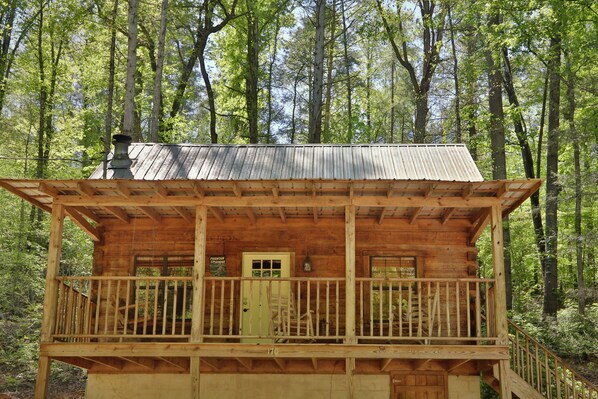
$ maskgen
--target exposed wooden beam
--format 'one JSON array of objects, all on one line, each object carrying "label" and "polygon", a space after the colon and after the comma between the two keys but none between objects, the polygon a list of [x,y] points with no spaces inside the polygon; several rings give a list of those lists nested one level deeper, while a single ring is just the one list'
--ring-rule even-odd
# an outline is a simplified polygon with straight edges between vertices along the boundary
[{"label": "exposed wooden beam", "polygon": [[354,196],[354,185],[351,181],[351,183],[349,183],[349,197],[351,200]]},{"label": "exposed wooden beam", "polygon": [[381,359],[380,362],[380,371],[385,371],[388,366],[390,365],[393,360],[394,359],[390,358],[388,359]]},{"label": "exposed wooden beam", "polygon": [[156,365],[156,361],[155,360],[150,358],[130,357],[122,357],[119,359],[122,359],[133,364],[137,365],[150,370],[155,370]]},{"label": "exposed wooden beam", "polygon": [[123,370],[123,362],[120,358],[106,357],[87,357],[83,356],[82,358],[103,366],[119,371]]},{"label": "exposed wooden beam", "polygon": [[38,190],[42,192],[55,198],[57,198],[60,194],[59,190],[45,182],[41,182],[38,186]]},{"label": "exposed wooden beam", "polygon": [[427,198],[431,197],[432,193],[433,193],[437,186],[437,184],[430,184],[427,188],[424,193],[424,197]]},{"label": "exposed wooden beam", "polygon": [[284,209],[285,208],[278,208],[278,211],[282,222],[285,223],[286,223],[286,215]]},{"label": "exposed wooden beam", "polygon": [[101,220],[99,216],[89,209],[85,207],[82,207],[76,206],[71,208],[75,209],[75,210],[89,219],[97,223],[97,224],[101,224]]},{"label": "exposed wooden beam", "polygon": [[117,182],[116,185],[116,192],[121,196],[128,199],[129,198],[131,197],[131,191],[127,185],[121,182]]},{"label": "exposed wooden beam", "polygon": [[495,197],[501,199],[503,198],[508,191],[508,183],[505,182],[499,186],[495,193]]},{"label": "exposed wooden beam", "polygon": [[455,212],[456,212],[457,208],[450,208],[446,209],[442,217],[442,219],[441,223],[444,224],[452,217]]},{"label": "exposed wooden beam", "polygon": [[187,358],[171,357],[158,357],[156,358],[174,367],[184,371],[188,371],[189,369],[189,359]]},{"label": "exposed wooden beam", "polygon": [[126,223],[130,223],[130,218],[126,211],[123,209],[117,206],[108,206],[104,208],[116,217],[122,221]]},{"label": "exposed wooden beam", "polygon": [[81,182],[77,182],[77,188],[79,192],[88,197],[92,197],[96,194],[96,190],[91,186],[88,183],[80,181]]},{"label": "exposed wooden beam", "polygon": [[201,362],[207,365],[214,370],[218,371],[220,368],[220,362],[218,359],[214,359],[202,357],[200,360]]},{"label": "exposed wooden beam", "polygon": [[387,212],[387,208],[385,207],[383,207],[379,215],[378,216],[377,222],[380,226],[382,224],[386,216]]},{"label": "exposed wooden beam", "polygon": [[4,182],[0,181],[0,187],[2,187],[8,191],[29,202],[41,209],[47,212],[51,212],[51,207],[25,194],[21,191],[15,188],[11,185]]},{"label": "exposed wooden beam", "polygon": [[54,201],[63,205],[76,206],[160,206],[164,207],[175,206],[193,206],[200,205],[224,207],[340,207],[349,205],[373,207],[410,207],[449,208],[453,207],[466,208],[477,208],[488,207],[500,203],[500,200],[490,197],[472,197],[465,200],[459,197],[434,197],[426,198],[418,196],[385,198],[380,196],[356,196],[351,199],[347,196],[282,196],[277,198],[262,195],[237,197],[227,196],[207,196],[202,199],[186,196],[171,196],[167,199],[156,196],[135,195],[125,200],[117,196],[101,196],[97,195],[92,198],[68,195],[61,195]]},{"label": "exposed wooden beam", "polygon": [[234,182],[232,185],[232,189],[234,194],[238,197],[242,197],[242,191],[238,183]]},{"label": "exposed wooden beam", "polygon": [[200,184],[201,183],[194,181],[196,182],[192,182],[192,187],[195,194],[195,196],[196,196],[201,199],[202,198],[205,196],[205,191]]},{"label": "exposed wooden beam", "polygon": [[312,357],[311,360],[313,368],[313,369],[317,371],[318,369],[318,359],[314,357]]},{"label": "exposed wooden beam", "polygon": [[315,224],[319,223],[318,222],[318,208],[313,206],[312,211],[314,223]]},{"label": "exposed wooden beam", "polygon": [[478,221],[471,231],[469,237],[469,244],[471,245],[475,244],[475,243],[482,233],[488,222],[490,217],[490,209],[486,209],[482,214]]},{"label": "exposed wooden beam", "polygon": [[450,373],[456,369],[464,365],[470,361],[469,359],[460,359],[456,360],[451,360],[446,362],[445,366],[446,372]]},{"label": "exposed wooden beam", "polygon": [[467,199],[471,197],[474,191],[474,187],[471,185],[467,185],[463,190],[462,195],[461,195],[463,199]]},{"label": "exposed wooden beam", "polygon": [[253,367],[252,361],[251,359],[236,357],[238,358],[235,358],[242,366],[249,370],[252,370],[252,365]]},{"label": "exposed wooden beam", "polygon": [[389,183],[387,191],[387,198],[390,198],[394,196],[395,188],[395,184],[393,183]]},{"label": "exposed wooden beam", "polygon": [[60,358],[60,361],[63,362],[74,365],[81,368],[89,370],[95,363],[92,362],[88,360],[78,357],[69,357],[67,358]]},{"label": "exposed wooden beam", "polygon": [[314,357],[321,359],[335,359],[351,357],[359,359],[386,359],[390,358],[413,359],[436,359],[509,360],[508,345],[408,345],[384,345],[340,344],[336,345],[324,344],[282,344],[278,345],[215,343],[191,343],[153,342],[149,343],[139,342],[134,345],[130,343],[72,343],[67,345],[60,343],[40,343],[40,355],[56,358],[74,356],[139,356],[156,357],[160,356],[177,357],[189,357],[191,353],[201,353],[207,357],[225,357],[239,359],[271,359],[273,347],[278,357],[288,359],[292,358],[303,359]]},{"label": "exposed wooden beam", "polygon": [[76,224],[95,241],[101,241],[101,235],[98,230],[81,215],[77,210],[72,207],[65,207],[66,212],[74,223]]},{"label": "exposed wooden beam", "polygon": [[256,216],[252,208],[245,208],[245,212],[250,221],[251,225],[255,225],[256,223]]},{"label": "exposed wooden beam", "polygon": [[423,208],[424,207],[418,207],[411,216],[410,219],[410,224],[414,224],[416,220],[420,214]]},{"label": "exposed wooden beam", "polygon": [[218,207],[214,206],[207,207],[210,211],[216,218],[220,223],[224,223],[224,219],[225,217],[223,213]]},{"label": "exposed wooden beam", "polygon": [[169,193],[167,189],[161,182],[157,181],[155,183],[154,189],[157,195],[163,198],[167,198]]},{"label": "exposed wooden beam", "polygon": [[139,206],[138,208],[146,215],[150,218],[156,222],[161,222],[161,216],[157,210],[152,207],[144,206]]},{"label": "exposed wooden beam", "polygon": [[279,189],[278,185],[274,184],[272,188],[272,193],[275,198],[279,197],[280,193],[280,189]]},{"label": "exposed wooden beam", "polygon": [[413,361],[411,361],[411,367],[413,371],[414,371],[418,370],[422,368],[432,360],[433,359],[417,359]]},{"label": "exposed wooden beam", "polygon": [[282,371],[284,371],[286,367],[286,361],[283,359],[276,357],[273,358],[274,361],[280,369]]},{"label": "exposed wooden beam", "polygon": [[191,212],[186,209],[187,208],[181,207],[174,207],[174,210],[183,218],[189,223],[192,224],[194,223],[194,218]]}]

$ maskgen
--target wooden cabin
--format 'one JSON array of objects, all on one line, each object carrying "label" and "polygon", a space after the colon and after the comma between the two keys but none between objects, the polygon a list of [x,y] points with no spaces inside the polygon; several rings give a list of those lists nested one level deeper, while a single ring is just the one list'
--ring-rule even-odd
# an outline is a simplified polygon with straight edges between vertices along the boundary
[{"label": "wooden cabin", "polygon": [[[62,361],[88,370],[88,399],[121,398],[353,398],[480,398],[480,373],[507,399],[520,387],[510,378],[509,351],[518,355],[520,349],[509,342],[503,270],[502,220],[540,187],[540,180],[484,181],[465,145],[200,145],[134,144],[127,148],[125,142],[105,172],[101,166],[86,180],[0,180],[1,186],[51,214],[50,242],[36,398],[45,397],[50,361]],[[86,276],[61,275],[59,271],[64,216],[68,216],[94,239],[93,267]],[[494,278],[479,278],[476,242],[487,225],[491,230]]]}]

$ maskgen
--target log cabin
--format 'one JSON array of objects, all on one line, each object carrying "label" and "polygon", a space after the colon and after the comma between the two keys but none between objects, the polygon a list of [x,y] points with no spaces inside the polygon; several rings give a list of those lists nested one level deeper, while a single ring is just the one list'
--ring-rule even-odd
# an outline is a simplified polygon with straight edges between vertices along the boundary
[{"label": "log cabin", "polygon": [[[115,136],[115,156],[86,180],[0,180],[0,186],[51,214],[48,260],[36,397],[46,397],[50,363],[55,360],[87,369],[87,398],[272,398],[367,398],[480,399],[480,376],[504,397],[598,398],[597,390],[507,319],[501,221],[540,187],[540,180],[485,181],[464,145],[210,145],[130,144],[128,137]],[[86,276],[65,275],[60,268],[63,222],[67,216],[94,240],[93,266]],[[493,278],[482,278],[478,271],[476,242],[488,225],[491,235]]]}]

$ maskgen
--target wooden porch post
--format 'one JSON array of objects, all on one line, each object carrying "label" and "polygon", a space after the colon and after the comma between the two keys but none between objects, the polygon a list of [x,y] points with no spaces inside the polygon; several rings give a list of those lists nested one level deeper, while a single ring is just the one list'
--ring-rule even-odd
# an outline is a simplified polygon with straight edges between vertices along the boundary
[{"label": "wooden porch post", "polygon": [[[206,240],[207,222],[207,206],[200,205],[196,207],[195,232],[194,257],[193,278],[192,322],[190,342],[202,342],[203,326],[203,291],[205,272]],[[191,398],[196,399],[200,398],[200,356],[192,356],[190,360],[190,367],[191,387],[192,393]]]},{"label": "wooden porch post", "polygon": [[[61,255],[63,230],[65,211],[63,205],[55,204],[52,207],[48,255],[48,262],[46,278],[45,294],[43,304],[43,314],[41,334],[41,343],[46,343],[51,342],[51,337],[54,331],[58,291],[58,283],[56,279],[59,269]],[[35,391],[35,399],[42,399],[46,397],[47,391],[47,384],[50,370],[51,360],[49,357],[39,355],[38,370]]]},{"label": "wooden porch post", "polygon": [[[356,211],[354,205],[345,206],[345,245],[346,251],[345,255],[346,265],[346,290],[345,313],[345,344],[354,344],[357,342],[356,337],[356,327],[355,323],[356,307],[356,296],[355,292],[356,286],[355,253],[356,248],[355,235],[355,219]],[[346,373],[348,398],[354,398],[355,393],[354,382],[355,358],[346,358]]]},{"label": "wooden porch post", "polygon": [[[497,345],[508,345],[508,324],[507,319],[506,296],[504,261],[503,232],[502,225],[502,212],[501,205],[498,204],[491,207],[491,236],[492,242],[493,264],[495,283],[495,323],[498,340]],[[511,399],[510,371],[509,360],[499,360],[499,374],[501,397],[503,399]]]}]

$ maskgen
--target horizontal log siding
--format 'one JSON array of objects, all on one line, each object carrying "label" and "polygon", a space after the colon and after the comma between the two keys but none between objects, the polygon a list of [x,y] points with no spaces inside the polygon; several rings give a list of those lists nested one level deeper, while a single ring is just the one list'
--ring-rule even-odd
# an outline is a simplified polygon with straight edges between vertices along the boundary
[{"label": "horizontal log siding", "polygon": [[[311,219],[299,219],[287,218],[287,223],[275,218],[259,218],[253,226],[247,217],[227,217],[223,224],[209,217],[207,229],[207,256],[226,256],[227,277],[241,276],[242,252],[291,252],[291,277],[344,277],[345,264],[344,255],[344,224],[342,219],[318,219],[317,224]],[[452,220],[445,224],[430,220],[420,220],[412,224],[404,220],[385,219],[381,225],[373,218],[356,220],[356,263],[357,277],[369,277],[369,256],[418,256],[418,278],[463,278],[475,276],[476,266],[474,259],[476,248],[466,246],[471,224],[465,220]],[[115,220],[104,224],[104,240],[95,243],[93,275],[116,276],[134,276],[134,255],[170,255],[193,254],[194,236],[193,225],[179,219],[165,219],[159,224],[146,219],[132,219],[130,225]],[[307,253],[311,258],[314,271],[310,273],[303,271],[302,262]],[[344,311],[339,308],[340,324],[344,326]],[[339,294],[343,305],[345,292],[343,287]],[[238,317],[233,318],[233,328],[237,329]],[[120,297],[126,296],[125,288],[121,287]],[[209,321],[210,314],[207,308],[205,316]],[[210,277],[208,260],[206,276]]]}]

